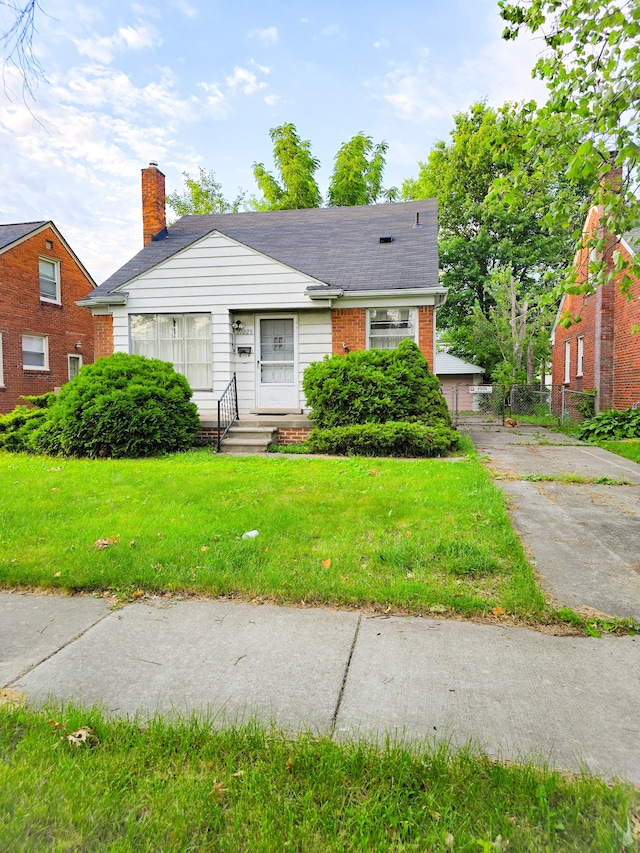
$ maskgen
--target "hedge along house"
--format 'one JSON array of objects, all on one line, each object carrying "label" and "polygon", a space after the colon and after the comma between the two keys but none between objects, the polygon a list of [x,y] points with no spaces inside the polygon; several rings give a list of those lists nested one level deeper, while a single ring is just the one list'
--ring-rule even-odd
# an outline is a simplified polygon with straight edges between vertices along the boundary
[{"label": "hedge along house", "polygon": [[[640,402],[640,334],[634,333],[634,327],[640,327],[640,281],[633,279],[628,295],[621,292],[617,276],[605,284],[596,286],[594,291],[581,294],[565,294],[562,299],[552,333],[552,375],[554,384],[575,391],[596,391],[595,405],[597,412],[613,408],[622,410]],[[602,260],[608,273],[615,269],[615,256],[618,251],[625,260],[630,260],[640,249],[640,227],[620,237],[604,232],[600,223],[602,208],[597,205],[590,209],[583,228],[584,242],[593,233],[605,238]],[[596,260],[593,250],[583,247],[573,259],[578,284],[588,284],[590,261]],[[615,171],[605,174],[604,179],[615,181],[621,178]],[[560,321],[567,316],[573,319],[568,329]]]},{"label": "hedge along house", "polygon": [[0,413],[7,413],[23,403],[22,395],[38,395],[53,391],[73,378],[83,364],[92,362],[94,355],[94,325],[90,313],[75,304],[96,284],[51,220],[0,225],[0,279],[2,286],[0,297]]},{"label": "hedge along house", "polygon": [[407,336],[416,341],[433,369],[435,312],[447,296],[438,280],[436,200],[368,206],[184,216],[167,229],[165,215],[165,177],[153,162],[142,173],[144,249],[79,303],[91,308],[96,323],[97,356],[120,350],[171,361],[189,379],[202,419],[211,417],[230,378],[236,373],[240,414],[301,413],[306,407],[300,384],[305,367],[326,355],[370,347],[394,347]]}]

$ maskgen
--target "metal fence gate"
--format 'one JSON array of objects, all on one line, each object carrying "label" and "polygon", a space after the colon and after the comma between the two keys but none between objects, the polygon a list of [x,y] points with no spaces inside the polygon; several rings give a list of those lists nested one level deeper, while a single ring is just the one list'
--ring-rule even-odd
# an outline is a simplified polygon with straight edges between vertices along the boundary
[{"label": "metal fence gate", "polygon": [[452,385],[446,385],[441,388],[451,413],[454,427],[468,423],[484,425],[504,425],[506,417],[537,425],[550,427],[581,422],[595,413],[595,394],[561,385],[505,385],[496,383],[476,386],[461,383]]}]

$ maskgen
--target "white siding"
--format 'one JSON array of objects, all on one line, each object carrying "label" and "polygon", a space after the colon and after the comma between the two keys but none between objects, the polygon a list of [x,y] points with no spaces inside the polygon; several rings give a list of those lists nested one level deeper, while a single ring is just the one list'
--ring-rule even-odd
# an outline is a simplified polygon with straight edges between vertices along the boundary
[{"label": "white siding", "polygon": [[[133,313],[194,312],[211,312],[212,319],[213,386],[211,392],[199,391],[194,393],[194,400],[203,414],[215,414],[217,401],[233,372],[237,373],[240,410],[244,413],[255,407],[256,356],[255,313],[280,311],[284,314],[295,314],[298,322],[299,368],[300,390],[303,371],[308,364],[331,352],[331,310],[316,308],[305,294],[305,288],[315,280],[215,232],[123,287],[129,295],[126,307],[114,306],[114,351],[129,352],[128,315]],[[236,337],[236,346],[252,346],[251,356],[233,353],[232,320],[240,320],[245,328]],[[305,406],[301,391],[300,406]]]}]

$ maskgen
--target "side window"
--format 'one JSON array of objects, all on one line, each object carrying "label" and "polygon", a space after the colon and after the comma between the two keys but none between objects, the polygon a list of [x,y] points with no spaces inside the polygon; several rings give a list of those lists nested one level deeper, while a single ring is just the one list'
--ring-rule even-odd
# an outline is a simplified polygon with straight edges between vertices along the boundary
[{"label": "side window", "polygon": [[23,368],[27,370],[49,370],[48,355],[48,337],[37,335],[22,335],[22,346]]},{"label": "side window", "polygon": [[584,359],[584,336],[582,335],[577,338],[577,361],[576,376],[583,376]]},{"label": "side window", "polygon": [[411,308],[395,308],[381,309],[377,308],[368,310],[368,349],[395,349],[402,340],[407,339],[416,340],[416,310]]},{"label": "side window", "polygon": [[79,372],[82,365],[82,356],[78,355],[68,354],[68,374],[69,380],[72,380]]},{"label": "side window", "polygon": [[40,299],[53,302],[60,302],[60,265],[58,261],[41,257],[39,259],[39,277]]},{"label": "side window", "polygon": [[571,345],[571,341],[566,339],[565,344],[565,351],[564,374],[564,384],[570,384],[570,367]]}]

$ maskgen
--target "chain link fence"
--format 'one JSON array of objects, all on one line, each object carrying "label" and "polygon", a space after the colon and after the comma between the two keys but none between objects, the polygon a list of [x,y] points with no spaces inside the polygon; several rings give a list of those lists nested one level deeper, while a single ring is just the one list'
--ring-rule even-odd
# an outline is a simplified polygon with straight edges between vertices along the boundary
[{"label": "chain link fence", "polygon": [[451,412],[454,426],[466,423],[486,424],[504,424],[506,417],[542,426],[551,426],[578,424],[595,414],[595,393],[575,390],[563,385],[508,385],[496,384],[475,386],[458,384],[442,386],[442,391]]}]

